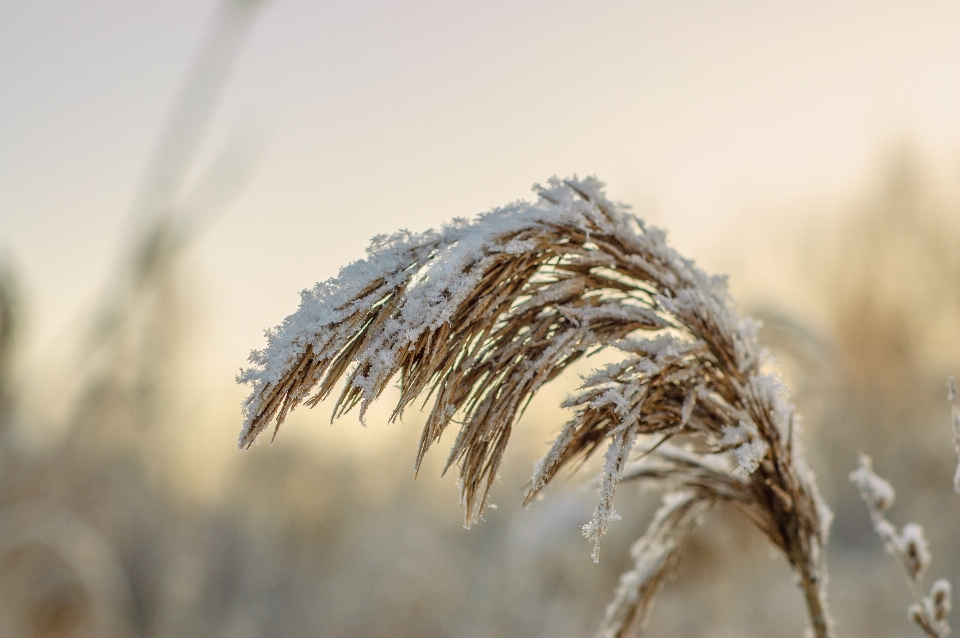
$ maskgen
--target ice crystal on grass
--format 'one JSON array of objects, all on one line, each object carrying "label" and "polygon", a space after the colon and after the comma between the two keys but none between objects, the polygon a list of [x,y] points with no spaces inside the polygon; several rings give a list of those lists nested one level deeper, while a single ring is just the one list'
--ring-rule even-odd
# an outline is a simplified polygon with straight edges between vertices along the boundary
[{"label": "ice crystal on grass", "polygon": [[[681,487],[687,497],[667,501],[641,542],[637,568],[622,589],[612,626],[642,628],[654,594],[701,510],[715,503],[734,500],[787,558],[800,577],[815,633],[820,638],[831,635],[823,597],[824,573],[821,552],[828,516],[793,436],[794,415],[781,382],[764,370],[768,360],[757,340],[757,324],[736,314],[723,278],[708,276],[668,246],[664,232],[650,227],[604,196],[599,180],[553,180],[535,188],[539,200],[500,207],[472,220],[458,219],[440,229],[377,236],[364,259],[345,267],[338,276],[303,293],[299,310],[267,334],[267,347],[254,353],[238,380],[252,386],[239,443],[246,449],[271,422],[275,433],[289,412],[303,402],[311,406],[329,396],[340,379],[345,379],[333,416],[359,406],[361,416],[395,376],[399,379],[400,397],[391,417],[396,420],[417,396],[432,400],[414,466],[452,423],[459,428],[444,468],[456,466],[467,525],[480,517],[515,423],[533,395],[580,357],[609,347],[623,358],[592,373],[563,405],[573,413],[535,470],[526,499],[532,501],[561,468],[585,461],[606,446],[594,515],[583,529],[597,556],[600,538],[618,516],[614,507],[615,487],[629,475]],[[698,444],[697,452],[684,452],[667,442],[679,434]],[[641,440],[645,464],[630,465],[631,452]]]},{"label": "ice crystal on grass", "polygon": [[737,427],[724,426],[722,432],[721,445],[728,446],[732,451],[738,463],[736,471],[746,477],[757,469],[769,450],[768,444],[759,437],[758,429],[753,423],[740,421]]},{"label": "ice crystal on grass", "polygon": [[931,588],[929,599],[930,597],[933,618],[938,621],[944,620],[948,617],[951,610],[951,583],[943,578],[935,582]]},{"label": "ice crystal on grass", "polygon": [[904,556],[907,572],[913,580],[919,580],[929,566],[931,559],[931,555],[921,526],[912,523],[904,526],[898,538],[898,549]]},{"label": "ice crystal on grass", "polygon": [[637,437],[637,430],[623,426],[621,431],[614,435],[609,446],[606,454],[598,493],[600,498],[592,520],[581,528],[586,538],[594,543],[592,557],[595,563],[599,561],[599,546],[602,535],[606,533],[609,523],[621,519],[620,515],[616,513],[613,504],[613,497],[616,486],[622,478],[623,470]]}]

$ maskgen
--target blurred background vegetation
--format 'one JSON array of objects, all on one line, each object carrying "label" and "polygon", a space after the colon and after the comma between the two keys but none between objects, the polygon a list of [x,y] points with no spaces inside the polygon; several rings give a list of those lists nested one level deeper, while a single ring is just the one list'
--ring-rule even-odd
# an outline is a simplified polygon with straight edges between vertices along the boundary
[{"label": "blurred background vegetation", "polygon": [[[677,10],[649,4],[644,26],[630,4],[544,3],[532,14],[522,4],[418,3],[321,4],[323,24],[310,32],[310,5],[235,0],[182,11],[171,23],[192,25],[194,56],[164,63],[182,76],[163,123],[139,156],[139,187],[124,191],[129,217],[90,217],[93,235],[117,236],[119,249],[100,248],[106,286],[82,285],[86,298],[71,302],[63,284],[37,283],[36,257],[67,250],[74,222],[34,231],[54,243],[38,253],[24,237],[47,180],[65,202],[85,193],[63,186],[71,167],[51,160],[24,186],[28,120],[41,136],[70,135],[70,126],[41,131],[23,110],[41,103],[22,80],[27,72],[63,74],[69,49],[58,64],[28,64],[10,29],[27,27],[49,39],[73,28],[77,15],[127,16],[119,23],[161,33],[162,2],[133,9],[110,4],[44,3],[40,9],[5,1],[0,7],[3,73],[0,304],[0,635],[13,637],[590,636],[657,501],[656,494],[623,488],[618,494],[619,521],[603,541],[601,562],[595,566],[579,529],[594,508],[592,486],[575,475],[525,511],[519,507],[523,485],[563,416],[556,406],[577,379],[572,375],[544,391],[524,417],[483,524],[464,531],[453,479],[439,477],[440,455],[429,457],[416,482],[411,475],[418,423],[385,425],[386,413],[374,411],[365,430],[346,417],[329,429],[324,408],[296,413],[274,447],[235,452],[242,389],[223,390],[260,331],[295,309],[295,292],[359,255],[359,240],[406,225],[426,226],[508,201],[514,188],[565,170],[597,173],[637,203],[640,215],[674,230],[679,249],[714,271],[727,273],[742,310],[764,320],[764,337],[781,364],[803,417],[808,458],[836,515],[829,546],[832,606],[841,636],[907,636],[908,589],[871,529],[866,509],[847,479],[861,450],[899,491],[891,519],[924,525],[935,557],[931,575],[960,582],[960,501],[949,488],[956,457],[951,446],[945,377],[960,374],[960,136],[941,119],[933,132],[954,146],[930,151],[929,131],[911,129],[907,76],[932,65],[948,74],[927,78],[937,113],[958,100],[943,84],[960,54],[944,55],[935,30],[917,58],[904,57],[931,25],[959,24],[960,16],[935,3],[911,3],[911,9],[834,9],[809,16],[795,2],[784,16],[755,3],[685,3]],[[800,636],[804,609],[787,567],[732,510],[700,529],[655,608],[650,636]],[[285,71],[265,57],[285,26],[295,42],[322,39],[328,62],[313,64],[305,47],[294,78],[306,86],[324,76],[330,97],[310,115],[325,132],[324,150],[354,172],[347,183],[330,155],[305,155],[299,146],[263,146],[258,114],[225,133],[222,111],[246,94],[236,88]],[[826,121],[800,119],[806,131],[835,137],[785,158],[772,147],[795,136],[789,114],[759,122],[747,105],[797,71],[831,78],[809,107],[844,99],[843,81],[885,80],[908,125],[842,140],[843,114],[825,107]],[[350,89],[372,75],[409,85],[406,108],[426,111],[467,70],[491,100],[432,129],[412,118],[390,126],[380,110],[365,124],[350,123],[350,108],[365,109],[382,85]],[[631,120],[632,87],[671,96],[667,74],[706,104],[712,47],[729,56],[712,108],[734,114],[688,139],[685,127],[656,117],[672,106],[636,102],[647,123]],[[779,46],[769,34],[758,49],[739,51],[735,37],[789,24],[800,13],[807,18],[801,52],[827,46],[829,62],[763,63]],[[484,36],[491,29],[511,55],[488,68],[482,58],[453,63],[432,85],[436,53],[495,49]],[[591,65],[599,86],[617,88],[614,111],[562,86]],[[482,74],[519,68],[547,78],[511,77],[507,97],[531,103],[502,111]],[[259,176],[279,170],[270,158],[286,153],[307,166],[273,189]],[[594,46],[619,28],[636,28],[653,50]],[[665,149],[732,142],[730,153],[673,159]],[[458,128],[484,133],[488,126],[493,149],[443,139]],[[686,48],[658,50],[654,32],[667,25]],[[891,47],[895,56],[863,61],[852,50]],[[391,63],[381,36],[398,45],[410,67]],[[820,32],[871,32],[841,46]],[[210,259],[230,265],[232,279],[203,271]],[[783,178],[765,166],[779,158],[799,169]],[[780,186],[745,191],[736,185],[769,179]],[[651,67],[629,67],[625,55],[652,57]],[[466,108],[447,94],[436,109]],[[325,192],[322,205],[291,193]],[[463,176],[483,165],[492,165],[478,182]],[[107,50],[104,59],[122,67],[121,52]],[[229,224],[231,217],[247,224],[241,238]],[[810,169],[827,156],[826,177]],[[624,27],[615,7],[638,20]],[[596,149],[576,139],[596,132]],[[390,28],[393,17],[420,30]],[[813,175],[802,193],[790,185]],[[71,96],[56,80],[54,96]],[[440,164],[465,163],[462,174]]]}]

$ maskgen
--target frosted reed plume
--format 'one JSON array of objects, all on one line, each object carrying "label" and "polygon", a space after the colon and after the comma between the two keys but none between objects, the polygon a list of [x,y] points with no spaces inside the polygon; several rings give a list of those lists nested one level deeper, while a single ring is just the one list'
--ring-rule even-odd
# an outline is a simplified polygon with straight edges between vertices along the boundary
[{"label": "frosted reed plume", "polygon": [[922,527],[913,523],[907,524],[898,532],[895,526],[886,519],[885,513],[893,504],[896,492],[888,482],[873,472],[870,456],[861,455],[859,468],[850,474],[850,480],[857,485],[870,513],[875,531],[884,543],[886,550],[896,558],[903,569],[914,600],[908,610],[909,618],[930,638],[941,638],[949,634],[948,618],[951,608],[951,583],[944,579],[937,580],[932,586],[928,595],[924,594],[920,583],[932,559]]},{"label": "frosted reed plume", "polygon": [[[637,567],[624,576],[600,632],[605,636],[627,636],[643,630],[655,594],[682,549],[684,537],[711,504],[733,502],[782,551],[798,575],[816,637],[832,636],[824,595],[826,576],[821,552],[830,518],[800,453],[793,411],[756,338],[757,324],[736,315],[723,278],[708,276],[667,246],[664,232],[650,227],[605,197],[597,179],[550,180],[534,203],[517,202],[470,220],[458,219],[438,230],[375,237],[365,258],[344,268],[338,276],[302,293],[300,309],[267,334],[267,348],[251,353],[251,365],[237,379],[252,386],[239,445],[247,449],[272,422],[275,434],[289,412],[302,402],[311,407],[329,396],[341,377],[346,381],[333,410],[336,417],[359,405],[360,418],[396,375],[402,392],[391,416],[396,420],[417,397],[433,400],[416,455],[415,467],[452,422],[460,427],[444,469],[457,465],[467,525],[480,517],[515,423],[534,393],[579,358],[605,348],[615,348],[623,358],[592,373],[564,404],[574,412],[535,471],[525,500],[530,501],[564,467],[586,459],[606,445],[594,517],[583,528],[597,555],[600,538],[615,519],[614,491],[622,479],[651,480],[675,488],[634,549]],[[667,442],[678,435],[687,444],[681,447]]]}]

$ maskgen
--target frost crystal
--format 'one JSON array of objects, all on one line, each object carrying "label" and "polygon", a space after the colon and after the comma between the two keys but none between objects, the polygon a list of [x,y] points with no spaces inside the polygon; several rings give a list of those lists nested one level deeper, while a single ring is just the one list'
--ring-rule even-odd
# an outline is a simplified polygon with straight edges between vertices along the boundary
[{"label": "frost crystal", "polygon": [[930,564],[931,558],[927,543],[924,537],[922,527],[913,523],[905,525],[897,541],[898,548],[905,558],[908,572],[913,580],[919,580]]},{"label": "frost crystal", "polygon": [[930,597],[934,611],[934,619],[940,621],[948,617],[951,610],[951,583],[943,578],[935,582],[931,588],[930,593]]},{"label": "frost crystal", "polygon": [[892,507],[895,497],[895,492],[890,483],[875,474],[872,470],[872,463],[869,456],[861,455],[859,468],[850,474],[849,478],[859,489],[863,498],[870,507],[881,513]]},{"label": "frost crystal", "polygon": [[738,464],[736,472],[745,477],[751,474],[757,469],[769,450],[769,445],[759,437],[759,433],[756,425],[750,422],[740,421],[737,427],[725,426],[722,431],[721,445],[732,449]]},{"label": "frost crystal", "polygon": [[600,486],[597,490],[600,498],[592,520],[582,527],[583,535],[595,544],[592,554],[593,562],[599,562],[599,545],[601,537],[607,530],[609,523],[621,519],[613,507],[613,498],[615,489],[622,477],[623,471],[631,450],[636,440],[637,434],[635,428],[624,428],[612,441],[605,456]]}]

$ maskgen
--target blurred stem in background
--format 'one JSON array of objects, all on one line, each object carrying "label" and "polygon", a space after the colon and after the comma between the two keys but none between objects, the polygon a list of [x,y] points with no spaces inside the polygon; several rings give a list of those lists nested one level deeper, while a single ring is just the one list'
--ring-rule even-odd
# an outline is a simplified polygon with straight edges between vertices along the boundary
[{"label": "blurred stem in background", "polygon": [[[96,360],[100,351],[113,348],[132,327],[135,314],[148,297],[164,289],[180,257],[206,224],[228,205],[246,182],[251,172],[254,159],[251,150],[236,142],[227,145],[191,185],[186,183],[231,71],[235,64],[258,9],[263,4],[261,0],[226,0],[217,7],[178,93],[135,195],[128,226],[133,248],[100,306],[80,361]],[[164,326],[162,319],[142,332],[148,337]]]},{"label": "blurred stem in background", "polygon": [[250,149],[230,143],[191,184],[187,182],[224,88],[262,1],[226,0],[217,6],[170,111],[133,201],[126,233],[131,252],[126,254],[86,330],[71,331],[70,342],[43,359],[65,366],[62,379],[43,378],[41,403],[54,423],[39,423],[63,431],[54,449],[38,450],[15,444],[10,429],[37,426],[36,422],[15,423],[17,390],[36,383],[15,382],[11,355],[16,336],[18,305],[8,269],[0,277],[0,518],[0,618],[5,636],[78,635],[105,636],[176,636],[165,615],[172,546],[155,541],[165,518],[176,520],[160,474],[165,441],[170,439],[168,405],[176,399],[175,388],[169,387],[171,357],[182,337],[177,269],[186,248],[247,182],[254,159]]}]

